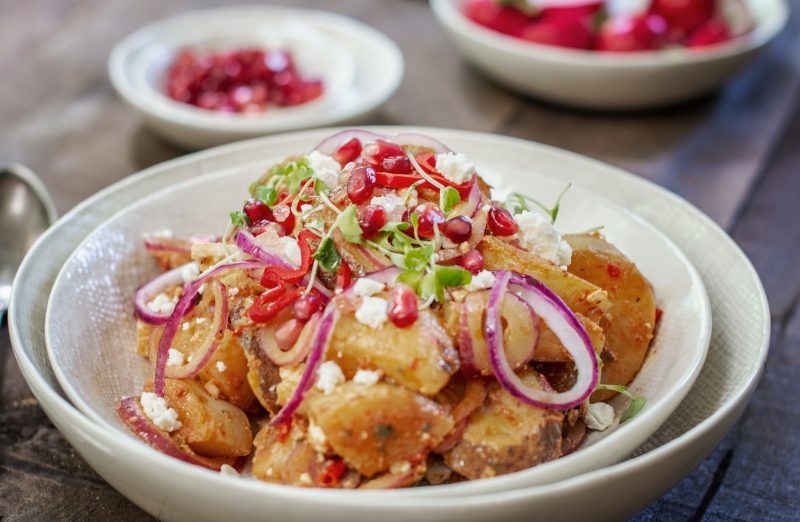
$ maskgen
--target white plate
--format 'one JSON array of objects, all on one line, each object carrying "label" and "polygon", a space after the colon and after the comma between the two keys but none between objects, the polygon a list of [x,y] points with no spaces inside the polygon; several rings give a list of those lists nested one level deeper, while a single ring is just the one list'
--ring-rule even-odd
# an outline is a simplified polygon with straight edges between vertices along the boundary
[{"label": "white plate", "polygon": [[[110,54],[108,69],[112,84],[125,101],[142,114],[147,124],[170,141],[189,148],[201,148],[245,138],[291,130],[355,121],[369,114],[389,98],[399,86],[403,72],[403,57],[396,44],[373,28],[347,17],[322,11],[270,6],[216,8],[189,12],[147,25],[122,40]],[[320,98],[296,107],[270,109],[259,115],[227,114],[205,110],[172,100],[163,93],[164,72],[180,48],[189,48],[201,51],[231,49],[245,46],[291,50],[303,76],[322,78],[326,90]]]},{"label": "white plate", "polygon": [[[237,144],[168,162],[124,181],[87,200],[64,218],[36,245],[20,269],[9,315],[13,346],[24,375],[48,415],[82,455],[109,482],[149,512],[167,519],[214,519],[252,507],[251,515],[273,513],[277,520],[298,520],[323,516],[330,520],[382,519],[391,520],[518,520],[534,511],[551,520],[584,518],[613,520],[629,515],[654,499],[687,472],[719,441],[741,412],[760,375],[769,340],[769,318],[762,287],[751,265],[731,240],[718,227],[689,204],[657,186],[619,170],[576,155],[532,143],[496,136],[456,131],[427,130],[459,148],[494,148],[499,156],[557,159],[579,184],[636,212],[655,224],[686,252],[700,271],[709,290],[715,320],[708,360],[694,387],[665,425],[637,451],[635,459],[553,484],[512,491],[447,498],[407,498],[408,492],[387,492],[358,498],[358,507],[348,507],[349,501],[317,491],[312,498],[292,487],[265,488],[257,483],[236,484],[235,488],[261,492],[253,506],[242,505],[228,479],[183,465],[162,473],[166,458],[81,414],[61,396],[47,359],[43,336],[45,303],[57,271],[78,243],[97,225],[118,210],[164,187],[229,165],[257,161],[294,143],[310,143],[326,135],[326,131],[288,135]],[[183,496],[194,499],[187,503],[172,501]],[[197,491],[203,491],[204,502],[197,503]]]},{"label": "white plate", "polygon": [[440,23],[464,57],[496,80],[519,92],[562,104],[586,108],[611,110],[648,108],[673,103],[708,92],[719,86],[753,58],[781,31],[788,19],[787,0],[744,0],[756,20],[756,30],[723,44],[703,49],[675,49],[629,53],[604,53],[563,48],[523,41],[483,27],[467,19],[462,13],[463,0],[429,0]]}]

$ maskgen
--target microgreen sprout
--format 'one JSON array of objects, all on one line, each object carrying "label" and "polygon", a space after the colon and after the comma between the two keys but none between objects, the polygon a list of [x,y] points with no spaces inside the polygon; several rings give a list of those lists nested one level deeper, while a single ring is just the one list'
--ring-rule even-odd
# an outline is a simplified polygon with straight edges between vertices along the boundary
[{"label": "microgreen sprout", "polygon": [[502,205],[514,214],[518,214],[524,211],[530,211],[530,207],[527,203],[532,203],[540,208],[551,217],[551,223],[554,224],[558,215],[562,198],[571,187],[571,183],[569,183],[558,196],[553,207],[549,208],[534,198],[518,192],[511,192]]}]

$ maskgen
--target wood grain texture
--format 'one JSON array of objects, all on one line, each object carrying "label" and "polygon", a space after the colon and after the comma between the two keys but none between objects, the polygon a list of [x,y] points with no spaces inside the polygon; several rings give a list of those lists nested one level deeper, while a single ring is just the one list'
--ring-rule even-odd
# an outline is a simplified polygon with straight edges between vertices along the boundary
[{"label": "wood grain texture", "polygon": [[[764,281],[773,314],[774,336],[766,374],[741,422],[703,463],[661,498],[632,519],[636,520],[792,520],[800,514],[800,411],[792,398],[800,363],[800,266],[796,260],[800,238],[800,112],[800,24],[795,13],[788,30],[761,58],[718,93],[677,107],[636,114],[601,114],[564,109],[510,94],[465,65],[444,37],[423,0],[339,0],[283,0],[275,3],[335,10],[375,26],[397,41],[405,55],[407,73],[399,90],[370,123],[431,125],[509,134],[569,149],[622,167],[671,188],[699,206],[729,230],[751,258]],[[136,171],[183,153],[153,137],[115,95],[106,77],[105,63],[113,43],[143,24],[190,8],[219,5],[212,0],[105,2],[98,0],[0,0],[0,71],[0,119],[5,127],[0,139],[0,162],[23,161],[43,176],[62,212],[96,191]],[[17,369],[4,325],[0,334],[0,520],[152,520],[101,480],[73,451],[37,406]]]}]

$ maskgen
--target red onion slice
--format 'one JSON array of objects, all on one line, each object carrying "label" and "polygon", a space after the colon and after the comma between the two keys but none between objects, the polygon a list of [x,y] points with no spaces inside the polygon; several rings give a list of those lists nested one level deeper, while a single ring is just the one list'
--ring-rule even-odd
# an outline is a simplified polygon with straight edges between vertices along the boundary
[{"label": "red onion slice", "polygon": [[258,341],[262,350],[274,365],[279,366],[289,366],[297,364],[303,361],[306,357],[309,351],[320,322],[320,313],[315,313],[309,320],[304,327],[298,339],[290,350],[284,351],[279,348],[275,340],[275,332],[278,327],[268,327],[260,328],[258,332]]},{"label": "red onion slice", "polygon": [[144,239],[145,248],[149,251],[154,252],[169,252],[190,255],[191,253],[191,242],[184,240],[180,240],[176,239],[155,237],[151,238],[149,237]]},{"label": "red onion slice", "polygon": [[225,461],[220,462],[194,454],[191,450],[182,448],[167,434],[155,426],[145,414],[137,397],[132,396],[122,399],[117,406],[117,412],[122,421],[126,424],[133,433],[150,446],[164,454],[185,462],[218,471]]},{"label": "red onion slice", "polygon": [[[510,271],[498,271],[496,275],[496,282],[491,291],[486,317],[485,334],[489,348],[489,355],[493,371],[500,385],[513,396],[524,403],[541,408],[565,410],[579,405],[592,393],[600,376],[595,354],[587,332],[575,315],[560,298],[540,282],[531,277]],[[503,345],[502,325],[499,306],[507,290],[509,290],[527,302],[533,311],[537,313],[559,339],[570,354],[576,366],[577,374],[576,381],[572,388],[562,393],[531,388],[524,384],[509,365]]]},{"label": "red onion slice", "polygon": [[379,257],[373,253],[372,249],[357,244],[355,246],[358,251],[362,255],[379,270],[386,268],[391,262],[387,257],[382,254],[381,253]]},{"label": "red onion slice", "polygon": [[149,282],[137,289],[134,295],[134,304],[137,317],[144,322],[151,325],[160,325],[166,323],[171,314],[164,314],[151,311],[147,305],[154,297],[163,292],[168,288],[184,284],[183,271],[190,265],[195,263],[188,263],[161,274]]},{"label": "red onion slice", "polygon": [[314,338],[307,357],[304,370],[296,389],[283,407],[273,418],[269,423],[274,426],[279,425],[289,421],[304,399],[306,395],[316,381],[316,374],[323,359],[339,314],[335,303],[331,303],[325,310],[320,321],[319,327]]},{"label": "red onion slice", "polygon": [[220,345],[223,336],[228,325],[229,303],[225,286],[219,280],[213,280],[209,285],[214,295],[214,303],[215,309],[210,332],[200,347],[192,353],[192,360],[181,367],[167,366],[164,373],[167,378],[184,379],[194,377],[206,367]]},{"label": "red onion slice", "polygon": [[454,208],[454,215],[464,215],[471,218],[474,217],[478,210],[482,197],[479,183],[477,181],[477,176],[473,175],[471,188],[468,196],[466,200],[457,204]]},{"label": "red onion slice", "polygon": [[336,133],[326,138],[313,149],[325,155],[331,155],[339,146],[353,138],[357,138],[362,144],[362,145],[380,139],[389,139],[386,135],[364,130],[352,129],[348,129]]},{"label": "red onion slice", "polygon": [[444,144],[438,140],[425,134],[408,132],[410,133],[400,133],[396,134],[390,138],[391,142],[404,146],[413,145],[419,146],[431,149],[438,153],[445,153],[452,152],[452,150]]}]

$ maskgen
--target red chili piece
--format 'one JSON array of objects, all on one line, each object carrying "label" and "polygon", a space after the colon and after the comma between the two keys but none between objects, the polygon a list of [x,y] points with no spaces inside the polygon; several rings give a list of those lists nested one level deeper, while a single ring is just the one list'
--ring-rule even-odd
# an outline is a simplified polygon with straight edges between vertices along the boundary
[{"label": "red chili piece", "polygon": [[621,269],[616,265],[610,262],[607,266],[607,273],[608,273],[610,277],[615,278],[619,277],[621,273]]},{"label": "red chili piece", "polygon": [[346,470],[346,465],[342,459],[334,459],[328,464],[319,476],[319,484],[325,487],[332,487],[336,485],[344,474]]},{"label": "red chili piece", "polygon": [[335,289],[340,291],[348,287],[351,283],[352,277],[352,273],[348,263],[344,260],[341,260],[340,266],[337,272],[335,284]]}]

